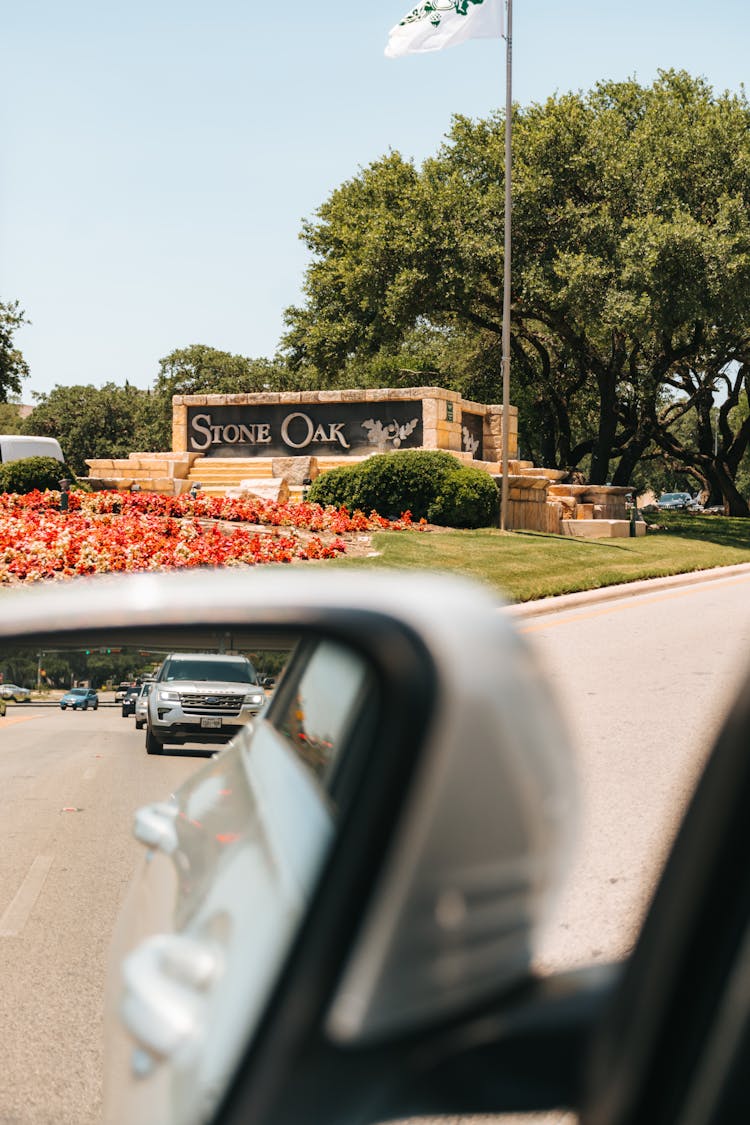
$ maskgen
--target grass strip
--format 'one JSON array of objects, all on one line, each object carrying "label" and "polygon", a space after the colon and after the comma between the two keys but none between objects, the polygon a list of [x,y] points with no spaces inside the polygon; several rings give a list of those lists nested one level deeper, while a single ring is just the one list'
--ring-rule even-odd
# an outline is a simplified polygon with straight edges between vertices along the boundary
[{"label": "grass strip", "polygon": [[438,529],[423,533],[383,532],[372,537],[377,557],[336,559],[324,565],[348,568],[414,568],[456,573],[487,583],[507,599],[517,602],[605,587],[614,584],[672,575],[750,561],[750,521],[719,516],[677,512],[648,516],[649,530],[646,537],[590,540],[523,532],[502,533],[495,529],[468,531]]}]

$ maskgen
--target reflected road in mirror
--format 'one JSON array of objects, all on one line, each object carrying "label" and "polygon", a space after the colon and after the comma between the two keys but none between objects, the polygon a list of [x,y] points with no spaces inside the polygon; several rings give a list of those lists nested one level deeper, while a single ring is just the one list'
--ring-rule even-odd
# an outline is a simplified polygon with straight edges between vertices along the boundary
[{"label": "reflected road in mirror", "polygon": [[3,1044],[3,1119],[21,1125],[50,1121],[73,1125],[92,1125],[100,1120],[102,1071],[102,1004],[107,950],[117,912],[139,851],[131,835],[133,809],[172,791],[197,769],[194,756],[146,757],[142,737],[112,704],[91,712],[72,712],[35,704],[10,706],[0,724],[0,968],[4,996],[0,1009],[0,1040]]},{"label": "reflected road in mirror", "polygon": [[[334,838],[337,813],[352,783],[342,755],[354,724],[360,726],[375,698],[372,677],[359,657],[328,640],[244,637],[236,649],[249,659],[254,673],[242,692],[262,695],[262,708],[232,743],[171,743],[155,756],[146,752],[146,731],[114,695],[123,683],[151,683],[148,694],[155,702],[160,670],[169,652],[180,652],[173,636],[152,635],[131,645],[98,643],[104,638],[0,652],[0,669],[6,681],[29,685],[30,703],[9,702],[0,727],[0,963],[5,984],[0,1029],[5,1051],[3,1114],[19,1125],[46,1120],[81,1125],[101,1121],[197,1122],[206,1119],[262,1011]],[[98,708],[62,711],[59,697],[74,684],[96,688]],[[200,679],[194,666],[192,688],[203,691],[199,706],[217,708],[224,723],[226,698],[218,681]],[[207,656],[228,646],[191,634],[182,649]],[[103,1075],[109,1095],[103,1110]],[[183,690],[172,678],[168,691]]]}]

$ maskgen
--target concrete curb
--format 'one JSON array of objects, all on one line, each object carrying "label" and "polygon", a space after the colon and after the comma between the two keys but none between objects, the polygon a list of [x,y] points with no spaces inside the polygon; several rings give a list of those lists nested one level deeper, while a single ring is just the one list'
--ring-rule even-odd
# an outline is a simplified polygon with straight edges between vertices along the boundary
[{"label": "concrete curb", "polygon": [[506,606],[504,611],[515,617],[534,617],[650,593],[685,587],[708,581],[736,576],[750,575],[750,563],[696,571],[670,576],[626,583],[569,594]]}]

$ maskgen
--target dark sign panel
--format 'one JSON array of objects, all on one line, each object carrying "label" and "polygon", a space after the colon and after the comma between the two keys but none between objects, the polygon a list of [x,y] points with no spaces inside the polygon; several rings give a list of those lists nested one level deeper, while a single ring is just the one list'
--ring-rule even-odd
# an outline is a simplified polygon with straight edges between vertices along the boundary
[{"label": "dark sign panel", "polygon": [[461,448],[463,452],[470,452],[475,459],[483,460],[483,419],[481,415],[473,414],[462,411],[462,437]]},{"label": "dark sign panel", "polygon": [[202,406],[188,406],[188,451],[210,457],[334,456],[340,457],[422,446],[422,401],[384,402],[367,403],[336,403]]}]

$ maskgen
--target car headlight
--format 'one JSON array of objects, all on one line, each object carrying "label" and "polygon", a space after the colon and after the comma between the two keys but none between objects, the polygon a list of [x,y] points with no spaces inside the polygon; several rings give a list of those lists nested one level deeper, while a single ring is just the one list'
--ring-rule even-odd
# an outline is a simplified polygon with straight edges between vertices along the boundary
[{"label": "car headlight", "polygon": [[179,702],[180,698],[179,692],[171,690],[160,689],[158,693],[158,697],[160,700],[172,702]]},{"label": "car headlight", "polygon": [[259,693],[250,693],[245,696],[244,701],[245,704],[254,705],[258,705],[262,703],[264,699],[263,694]]}]

